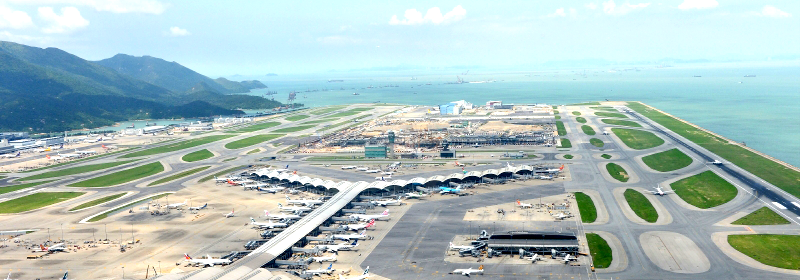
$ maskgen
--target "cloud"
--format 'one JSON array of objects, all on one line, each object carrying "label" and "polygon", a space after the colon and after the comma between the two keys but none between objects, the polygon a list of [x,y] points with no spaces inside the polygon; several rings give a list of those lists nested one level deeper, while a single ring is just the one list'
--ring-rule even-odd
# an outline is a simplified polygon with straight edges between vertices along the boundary
[{"label": "cloud", "polygon": [[8,41],[30,45],[41,46],[45,46],[52,45],[53,40],[49,37],[42,37],[23,35],[14,34],[7,31],[0,31],[0,41]]},{"label": "cloud", "polygon": [[169,34],[172,36],[178,37],[179,36],[187,36],[191,34],[188,30],[180,28],[176,26],[174,26],[169,29]]},{"label": "cloud", "polygon": [[77,8],[73,7],[65,7],[61,9],[62,15],[58,15],[51,7],[40,7],[38,9],[39,17],[43,20],[50,23],[50,25],[42,29],[42,32],[47,33],[69,33],[75,30],[85,27],[89,25],[89,21],[83,18]]},{"label": "cloud", "polygon": [[404,18],[403,20],[399,20],[397,16],[393,15],[389,22],[390,25],[420,25],[428,23],[438,25],[444,23],[446,24],[461,20],[466,16],[466,10],[460,5],[458,5],[449,12],[443,15],[438,7],[434,7],[428,10],[423,18],[422,13],[415,9],[409,9],[405,11]]},{"label": "cloud", "polygon": [[570,9],[566,10],[563,8],[557,8],[554,13],[548,15],[545,17],[551,17],[549,18],[556,17],[566,17],[569,13],[569,16],[574,17],[576,16],[577,10],[573,8],[568,8]]},{"label": "cloud", "polygon": [[584,7],[588,8],[586,9],[594,10],[598,7],[596,3],[592,2],[589,3],[584,6]]},{"label": "cloud", "polygon": [[602,3],[603,10],[606,14],[613,15],[623,15],[633,11],[645,8],[651,4],[649,3],[630,4],[628,1],[624,4],[617,6],[613,0],[611,0]]},{"label": "cloud", "polygon": [[363,40],[357,38],[353,38],[346,36],[325,36],[327,37],[322,37],[316,38],[316,41],[322,44],[329,45],[340,45],[359,44],[363,42]]},{"label": "cloud", "polygon": [[705,9],[714,8],[718,6],[720,4],[715,0],[684,0],[684,2],[679,5],[678,8],[683,10],[694,9]]},{"label": "cloud", "polygon": [[30,16],[25,12],[21,11],[16,11],[8,7],[0,6],[0,28],[5,28],[20,29],[29,27],[33,26],[32,20]]},{"label": "cloud", "polygon": [[763,8],[759,15],[767,17],[780,18],[784,18],[791,17],[791,13],[785,12],[773,6],[767,5],[763,7]]},{"label": "cloud", "polygon": [[6,0],[6,2],[12,2],[18,4],[41,5],[63,5],[86,6],[90,7],[98,11],[104,12],[121,13],[139,13],[160,14],[164,12],[169,5],[158,0]]}]

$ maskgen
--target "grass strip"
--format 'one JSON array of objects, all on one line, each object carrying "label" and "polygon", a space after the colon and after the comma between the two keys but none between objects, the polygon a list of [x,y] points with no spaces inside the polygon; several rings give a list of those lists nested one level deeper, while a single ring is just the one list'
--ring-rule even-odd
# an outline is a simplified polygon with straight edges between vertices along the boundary
[{"label": "grass strip", "polygon": [[290,121],[296,121],[308,118],[310,117],[309,115],[305,115],[299,114],[301,115],[294,115],[286,117],[285,120]]},{"label": "grass strip", "polygon": [[231,161],[236,159],[236,157],[232,157],[234,158],[229,158],[222,161],[222,162],[226,162]]},{"label": "grass strip", "polygon": [[605,159],[611,159],[612,157],[611,155],[607,154],[602,154],[601,157]]},{"label": "grass strip", "polygon": [[565,127],[562,121],[556,121],[556,124],[558,135],[561,136],[567,135],[567,132]]},{"label": "grass strip", "polygon": [[790,224],[790,222],[783,217],[776,213],[768,207],[763,207],[731,223],[735,225],[777,225]]},{"label": "grass strip", "polygon": [[127,161],[122,161],[89,165],[80,166],[71,168],[48,172],[35,175],[23,178],[18,179],[17,181],[25,181],[34,180],[64,176],[85,173],[104,169],[126,164],[137,160],[129,160]]},{"label": "grass strip", "polygon": [[679,149],[675,148],[670,150],[646,156],[642,158],[643,162],[649,167],[655,170],[662,172],[667,172],[677,170],[689,166],[693,162],[692,158],[683,153]]},{"label": "grass strip", "polygon": [[69,210],[70,211],[75,211],[90,207],[108,202],[114,200],[123,196],[127,194],[128,193],[121,193],[113,195],[112,195],[93,200],[82,204],[75,207]]},{"label": "grass strip", "polygon": [[138,148],[140,147],[134,147],[130,148],[124,149],[118,151],[107,153],[97,155],[69,161],[61,163],[48,166],[35,169],[23,171],[22,173],[28,173],[48,169],[54,168],[70,164],[75,164],[80,162],[92,160],[103,157],[110,156],[116,154],[127,152]]},{"label": "grass strip", "polygon": [[611,119],[601,119],[601,122],[608,124],[615,125],[633,127],[642,127],[642,125],[636,122],[632,121],[625,120]]},{"label": "grass strip", "polygon": [[640,103],[629,103],[628,107],[632,109],[672,131],[705,148],[715,154],[745,170],[797,197],[800,197],[800,173],[783,165],[740,146],[729,142],[697,128],[689,124],[650,108]]},{"label": "grass strip", "polygon": [[581,112],[577,111],[573,111],[572,114],[576,116],[580,116],[581,114]]},{"label": "grass strip", "polygon": [[595,112],[595,115],[598,116],[602,117],[621,118],[627,118],[627,116],[623,114],[619,113],[601,112]]},{"label": "grass strip", "polygon": [[315,125],[302,125],[300,126],[299,126],[284,128],[272,131],[272,132],[277,133],[287,133],[300,131],[311,128],[317,126]]},{"label": "grass strip", "polygon": [[629,205],[636,215],[648,222],[652,223],[656,222],[658,218],[658,214],[655,208],[645,196],[641,193],[632,189],[628,189],[624,192],[624,196]]},{"label": "grass strip", "polygon": [[605,166],[610,175],[615,179],[622,182],[626,182],[629,180],[629,176],[625,169],[621,166],[617,164],[613,163],[609,163]]},{"label": "grass strip", "polygon": [[646,131],[631,129],[616,128],[612,128],[612,132],[616,134],[624,143],[624,144],[633,149],[640,150],[652,148],[657,147],[665,143],[663,139],[650,132]]},{"label": "grass strip", "polygon": [[571,148],[572,146],[571,142],[570,140],[565,138],[561,138],[561,146],[558,146],[558,148]]},{"label": "grass strip", "polygon": [[553,110],[554,114],[559,114],[561,113],[557,110]]},{"label": "grass strip", "polygon": [[606,240],[605,240],[597,234],[593,233],[586,233],[587,242],[588,244],[590,253],[592,257],[593,264],[595,268],[608,268],[613,260],[612,251]]},{"label": "grass strip", "polygon": [[317,120],[309,121],[301,123],[301,125],[317,124],[322,123],[338,120],[340,118],[325,118],[327,119],[323,119]]},{"label": "grass strip", "polygon": [[235,131],[236,132],[252,132],[269,128],[277,126],[281,124],[280,122],[265,122],[267,123],[262,123],[242,128]]},{"label": "grass strip", "polygon": [[94,222],[99,221],[106,218],[110,215],[129,207],[139,204],[149,199],[151,200],[155,200],[166,196],[172,193],[165,193],[146,198],[133,202],[127,204],[104,212],[103,213],[92,218],[87,221],[88,222]]},{"label": "grass strip", "polygon": [[597,138],[591,138],[589,143],[595,146],[600,148],[604,147],[604,142],[601,140]]},{"label": "grass strip", "polygon": [[570,154],[568,154],[564,155],[564,158],[567,159],[573,159],[574,157],[574,156]]},{"label": "grass strip", "polygon": [[598,102],[586,102],[582,103],[577,103],[566,105],[569,106],[581,106],[598,105],[602,105]]},{"label": "grass strip", "polygon": [[264,142],[272,140],[286,135],[284,134],[261,134],[257,135],[227,143],[224,147],[228,149],[238,149],[258,144]]},{"label": "grass strip", "polygon": [[796,235],[760,234],[746,235],[728,235],[728,242],[733,248],[763,264],[775,267],[794,270],[800,270],[800,258],[796,257],[800,255],[800,236]]},{"label": "grass strip", "polygon": [[248,167],[245,165],[241,165],[243,166],[237,166],[220,171],[216,173],[202,178],[197,182],[202,183],[208,181],[212,179],[216,176],[222,176],[230,173],[234,171],[242,169]]},{"label": "grass strip", "polygon": [[4,186],[6,187],[0,187],[0,194],[3,194],[8,193],[27,188],[33,187],[39,185],[49,183],[57,180],[48,180],[50,181],[45,181],[30,183],[14,185]]},{"label": "grass strip", "polygon": [[586,125],[582,125],[581,128],[584,133],[588,135],[595,135],[596,133],[594,129],[590,126]]},{"label": "grass strip", "polygon": [[738,193],[738,189],[730,183],[711,171],[706,171],[696,175],[682,179],[669,185],[679,197],[688,203],[702,209],[706,209],[718,206],[726,203],[734,199]]},{"label": "grass strip", "polygon": [[8,214],[24,212],[44,207],[77,197],[86,193],[84,192],[41,192],[32,194],[0,203],[0,214]]},{"label": "grass strip", "polygon": [[211,152],[206,149],[202,149],[202,150],[197,151],[187,154],[182,157],[182,160],[188,162],[193,162],[202,160],[210,158],[214,156]]},{"label": "grass strip", "polygon": [[597,217],[597,211],[594,203],[591,197],[582,192],[576,192],[575,196],[581,217],[581,221],[584,223],[591,223],[596,221]]},{"label": "grass strip", "polygon": [[587,120],[583,117],[576,117],[576,121],[580,123],[587,123]]},{"label": "grass strip", "polygon": [[315,115],[320,115],[329,113],[348,107],[346,106],[331,106],[329,107],[320,109],[309,112],[310,114]]},{"label": "grass strip", "polygon": [[613,108],[614,107],[601,106],[597,106],[599,107],[590,107],[590,109],[604,111],[614,112],[618,112],[618,110]]},{"label": "grass strip", "polygon": [[204,166],[200,167],[189,170],[176,174],[157,180],[148,184],[148,186],[158,185],[164,183],[168,182],[197,173],[207,169],[211,167],[209,166]]},{"label": "grass strip", "polygon": [[261,151],[261,149],[259,148],[257,148],[252,150],[246,153],[249,154],[247,155],[257,153]]},{"label": "grass strip", "polygon": [[159,147],[152,148],[137,152],[121,156],[121,158],[127,158],[152,155],[164,153],[171,152],[194,147],[206,144],[228,138],[235,136],[236,135],[217,135],[213,136],[208,136],[190,140],[183,141]]},{"label": "grass strip", "polygon": [[120,171],[110,174],[74,183],[67,186],[74,187],[82,187],[86,188],[99,187],[104,187],[116,185],[129,182],[159,173],[164,171],[164,166],[159,162],[154,162],[148,164]]},{"label": "grass strip", "polygon": [[561,119],[561,116],[557,115],[555,117],[556,121],[557,120]]},{"label": "grass strip", "polygon": [[368,111],[374,109],[372,108],[355,108],[343,112],[337,113],[329,116],[327,117],[333,118],[337,118],[350,116],[358,114],[362,112]]}]

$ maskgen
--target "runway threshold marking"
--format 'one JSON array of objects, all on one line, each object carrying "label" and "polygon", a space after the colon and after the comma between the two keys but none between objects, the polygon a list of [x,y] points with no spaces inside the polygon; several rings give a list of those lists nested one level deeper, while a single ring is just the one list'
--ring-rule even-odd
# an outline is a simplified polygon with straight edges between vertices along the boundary
[{"label": "runway threshold marking", "polygon": [[772,202],[775,206],[782,210],[786,210],[788,208],[783,205],[777,202]]}]

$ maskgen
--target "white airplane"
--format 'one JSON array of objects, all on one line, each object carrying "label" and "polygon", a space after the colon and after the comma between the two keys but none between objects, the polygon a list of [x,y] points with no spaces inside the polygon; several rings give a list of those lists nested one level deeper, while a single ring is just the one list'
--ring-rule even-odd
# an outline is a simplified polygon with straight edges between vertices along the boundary
[{"label": "white airplane", "polygon": [[231,212],[224,215],[226,219],[227,218],[234,217],[235,215],[235,209],[231,209],[233,210]]},{"label": "white airplane", "polygon": [[83,155],[87,155],[96,154],[96,151],[92,150],[81,151],[76,149],[75,148],[75,153]]},{"label": "white airplane", "polygon": [[302,218],[301,216],[293,214],[270,214],[268,210],[264,210],[265,212],[265,216],[269,219],[275,220],[292,219],[298,219]]},{"label": "white airplane", "polygon": [[478,269],[474,269],[470,268],[466,269],[457,269],[450,273],[451,274],[460,274],[464,276],[468,276],[468,277],[473,273],[478,273],[483,274],[484,270],[483,269],[483,265],[480,265]]},{"label": "white airplane", "polygon": [[7,277],[7,278],[3,280],[14,280],[10,278],[10,277],[12,273],[10,272]]},{"label": "white airplane", "polygon": [[15,154],[11,154],[3,155],[3,158],[16,158],[21,156],[21,152],[18,152],[18,153],[14,155]]},{"label": "white airplane", "polygon": [[718,160],[714,160],[714,161],[708,163],[715,165],[721,165],[724,163]]},{"label": "white airplane", "polygon": [[188,201],[188,199],[187,198],[184,202],[180,203],[168,204],[167,207],[169,209],[176,209],[186,205]]},{"label": "white airplane", "polygon": [[62,154],[58,153],[59,156],[66,158],[78,158],[82,155],[78,154]]},{"label": "white airplane", "polygon": [[324,202],[320,200],[308,199],[292,200],[287,194],[286,199],[287,203],[292,204],[300,204],[308,206],[312,206],[317,204],[321,204]]},{"label": "white airplane", "polygon": [[344,241],[357,240],[364,239],[369,237],[370,236],[366,235],[366,229],[359,234],[336,234],[332,235],[333,239],[343,240]]},{"label": "white airplane", "polygon": [[348,170],[355,169],[358,167],[354,166],[344,166],[340,168],[343,170]]},{"label": "white airplane", "polygon": [[314,262],[320,262],[318,263],[325,262],[334,262],[337,260],[337,256],[336,254],[332,254],[329,256],[315,257],[311,257],[313,263]]},{"label": "white airplane", "polygon": [[375,177],[375,180],[384,181],[388,180],[386,179],[390,179],[392,178],[390,174],[389,176],[383,176]]},{"label": "white airplane", "polygon": [[392,174],[393,176],[393,172],[383,172],[380,174],[389,176],[390,179]]},{"label": "white airplane", "polygon": [[355,169],[358,171],[365,171],[370,170],[366,167],[359,167]]},{"label": "white airplane", "polygon": [[258,182],[251,184],[246,184],[242,185],[244,191],[245,190],[257,190],[261,188],[262,187],[267,187],[268,185],[269,184]]},{"label": "white airplane", "polygon": [[523,203],[519,200],[517,198],[516,202],[517,206],[518,206],[524,209],[525,208],[532,208],[533,205],[528,203]]},{"label": "white airplane", "polygon": [[288,212],[308,211],[310,211],[313,209],[312,208],[305,206],[283,206],[283,205],[279,203],[278,206],[278,207],[281,211]]},{"label": "white airplane", "polygon": [[349,243],[343,243],[335,245],[325,245],[323,246],[323,250],[325,250],[329,252],[337,252],[341,250],[353,250],[351,249],[357,247],[358,243],[357,245],[358,240],[354,240],[353,243],[347,244]]},{"label": "white airplane", "polygon": [[218,183],[222,183],[235,180],[239,180],[241,178],[239,177],[220,177],[214,176],[215,181]]},{"label": "white airplane", "polygon": [[364,171],[367,173],[379,173],[382,171],[379,169],[372,169],[374,170],[370,170]]},{"label": "white airplane", "polygon": [[287,225],[286,223],[274,222],[276,223],[270,222],[256,222],[254,218],[251,217],[251,223],[249,224],[262,228],[267,228],[272,229],[278,227],[286,227]]},{"label": "white airplane", "polygon": [[345,226],[347,230],[352,230],[356,231],[369,228],[370,227],[374,225],[375,219],[371,220],[367,223],[352,224],[344,225],[344,228]]},{"label": "white airplane", "polygon": [[451,242],[450,241],[448,250],[454,251],[469,250],[474,249],[475,247],[471,245],[455,245]]},{"label": "white airplane", "polygon": [[65,272],[65,273],[62,278],[59,279],[61,280],[69,280],[68,277],[68,272]]},{"label": "white airplane", "polygon": [[396,206],[398,206],[402,204],[402,200],[398,199],[396,200],[388,199],[390,200],[372,201],[373,204],[378,205],[385,207],[389,205]]},{"label": "white airplane", "polygon": [[321,265],[320,268],[315,270],[306,270],[301,274],[311,274],[315,276],[319,276],[321,274],[325,274],[330,275],[336,270],[331,268],[333,264],[330,264],[328,268],[324,269],[323,269]]},{"label": "white airplane", "polygon": [[422,198],[427,196],[427,194],[419,193],[405,193],[405,196],[408,198]]},{"label": "white airplane", "polygon": [[672,193],[675,191],[664,191],[659,187],[657,186],[655,191],[648,191],[655,195],[663,196],[670,193]]},{"label": "white airplane", "polygon": [[460,163],[457,161],[455,161],[454,165],[459,167],[463,167],[466,165],[461,163]]},{"label": "white airplane", "polygon": [[361,275],[349,278],[343,278],[345,277],[340,274],[339,275],[339,280],[363,280],[369,278],[370,276],[368,272],[369,270],[369,266],[368,266]]},{"label": "white airplane", "polygon": [[54,156],[46,155],[46,158],[49,160],[54,160],[56,161],[64,159],[62,156]]},{"label": "white airplane", "polygon": [[559,220],[564,220],[565,218],[569,218],[570,216],[571,215],[566,215],[562,212],[561,212],[556,215],[551,215],[554,217]]},{"label": "white airplane", "polygon": [[381,214],[374,215],[362,214],[354,214],[350,215],[350,217],[355,219],[364,221],[371,220],[380,220],[380,218],[388,217],[389,215],[389,210],[387,209]]},{"label": "white airplane", "polygon": [[261,188],[259,187],[255,189],[259,191],[261,192],[272,193],[276,193],[278,192],[286,189],[285,187],[277,186],[276,187],[266,188]]},{"label": "white airplane", "polygon": [[577,260],[576,258],[569,254],[566,254],[563,259],[560,259],[565,263],[569,263],[569,262]]},{"label": "white airplane", "polygon": [[45,252],[59,252],[67,250],[64,243],[58,243],[48,247],[45,247],[42,245],[39,246],[40,248],[34,251]]},{"label": "white airplane", "polygon": [[530,257],[526,257],[525,259],[530,261],[535,262],[541,259],[538,254],[534,253],[534,255]]},{"label": "white airplane", "polygon": [[562,164],[560,168],[556,169],[548,169],[543,172],[550,173],[559,173],[557,172],[563,171],[564,168],[564,164]]},{"label": "white airplane", "polygon": [[214,259],[209,255],[208,254],[206,259],[195,259],[191,258],[188,254],[184,254],[186,260],[188,260],[190,264],[213,267],[215,265],[226,265],[231,263],[231,260],[227,259]]},{"label": "white airplane", "polygon": [[192,210],[197,211],[195,210],[200,210],[204,209],[208,206],[206,202],[203,206],[195,207],[191,207],[189,208],[190,212]]}]

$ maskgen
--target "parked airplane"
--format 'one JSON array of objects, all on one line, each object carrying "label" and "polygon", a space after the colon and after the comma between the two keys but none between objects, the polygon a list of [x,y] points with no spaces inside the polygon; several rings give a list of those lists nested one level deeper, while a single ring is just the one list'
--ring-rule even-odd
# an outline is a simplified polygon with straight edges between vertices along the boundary
[{"label": "parked airplane", "polygon": [[565,220],[563,219],[571,217],[571,215],[566,215],[562,212],[563,213],[559,213],[556,215],[551,215],[554,217],[559,220]]},{"label": "parked airplane", "polygon": [[340,168],[343,170],[348,170],[355,169],[358,167],[354,166],[344,166]]},{"label": "parked airplane", "polygon": [[66,158],[78,158],[82,155],[78,154],[62,154],[58,153],[59,156]]},{"label": "parked airplane", "polygon": [[519,200],[517,198],[516,202],[517,206],[518,206],[524,209],[525,208],[532,208],[533,205],[528,203],[523,203]]},{"label": "parked airplane", "polygon": [[422,198],[427,196],[426,194],[420,193],[405,193],[406,197],[409,198]]},{"label": "parked airplane", "polygon": [[302,218],[301,216],[293,214],[270,214],[268,210],[264,210],[265,212],[265,216],[269,219],[275,220],[292,219],[298,219]]},{"label": "parked airplane", "polygon": [[530,261],[535,262],[541,259],[538,254],[534,253],[534,255],[530,257],[526,257],[525,259]]},{"label": "parked airplane", "polygon": [[328,261],[331,262],[335,262],[337,259],[337,254],[332,254],[329,256],[315,257],[311,257],[312,262],[318,262],[320,263]]},{"label": "parked airplane", "polygon": [[306,211],[310,211],[313,209],[312,208],[304,206],[283,206],[282,204],[278,203],[278,206],[281,211],[288,212]]},{"label": "parked airplane", "polygon": [[369,237],[370,236],[366,235],[366,229],[359,234],[336,234],[332,235],[333,239],[341,240],[345,241],[356,240],[365,239]]},{"label": "parked airplane", "polygon": [[375,177],[375,180],[384,181],[388,180],[386,179],[390,179],[392,178],[390,174],[389,176],[385,176]]},{"label": "parked airplane", "polygon": [[569,254],[566,254],[563,259],[560,259],[565,263],[569,263],[569,262],[577,260],[576,258]]},{"label": "parked airplane", "polygon": [[454,245],[451,241],[449,244],[449,250],[453,251],[470,250],[475,248],[475,246],[469,245]]},{"label": "parked airplane", "polygon": [[328,268],[324,269],[323,269],[321,265],[320,268],[315,270],[306,270],[301,274],[311,274],[315,276],[319,276],[321,274],[325,274],[330,275],[336,270],[331,268],[333,264],[330,264]]},{"label": "parked airplane", "polygon": [[75,149],[75,153],[82,155],[87,155],[96,154],[96,151],[92,150],[81,151],[77,149]]},{"label": "parked airplane", "polygon": [[460,274],[464,276],[468,276],[469,277],[472,273],[476,273],[483,274],[484,270],[483,269],[483,265],[482,265],[477,269],[472,269],[471,267],[467,269],[457,269],[450,273],[451,274]]},{"label": "parked airplane", "polygon": [[466,165],[461,163],[460,164],[457,160],[456,162],[455,160],[454,165],[459,167],[463,167]]},{"label": "parked airplane", "polygon": [[53,156],[51,157],[50,155],[46,155],[46,158],[50,160],[54,160],[57,161],[63,159],[63,157],[59,156]]},{"label": "parked airplane", "polygon": [[378,173],[382,171],[379,169],[372,169],[374,170],[370,170],[364,171],[367,173]]},{"label": "parked airplane", "polygon": [[562,164],[560,168],[556,169],[548,169],[544,171],[547,173],[557,173],[561,171],[563,171],[564,167],[564,164]]},{"label": "parked airplane", "polygon": [[655,195],[663,196],[664,195],[675,192],[673,191],[664,191],[660,188],[662,187],[657,186],[655,191],[648,191]]},{"label": "parked airplane", "polygon": [[5,155],[3,155],[3,158],[16,158],[21,156],[21,152],[19,152],[15,155],[11,154]]},{"label": "parked airplane", "polygon": [[390,205],[395,206],[403,205],[402,204],[402,200],[398,199],[394,200],[390,199],[389,200],[373,201],[372,202],[373,204],[378,205],[385,207]]},{"label": "parked airplane", "polygon": [[366,167],[359,167],[355,170],[360,171],[365,171],[370,170]]},{"label": "parked airplane", "polygon": [[272,229],[278,227],[286,227],[287,225],[286,223],[276,222],[256,222],[254,218],[251,217],[251,223],[249,224],[262,228],[267,228]]},{"label": "parked airplane", "polygon": [[381,214],[376,215],[360,214],[353,214],[349,217],[359,220],[365,221],[375,219],[373,220],[378,220],[381,218],[390,216],[389,215],[389,210],[387,209]]},{"label": "parked airplane", "polygon": [[363,280],[369,278],[370,276],[368,272],[369,270],[369,266],[367,266],[367,267],[361,275],[349,278],[343,278],[345,277],[340,274],[339,275],[339,280]]},{"label": "parked airplane", "polygon": [[347,230],[352,230],[356,231],[369,228],[370,227],[374,225],[375,220],[373,219],[366,223],[352,224],[344,225],[344,228],[345,226]]},{"label": "parked airplane", "polygon": [[221,177],[214,176],[215,182],[219,183],[228,182],[234,180],[238,180],[241,178],[239,177]]},{"label": "parked airplane", "polygon": [[325,250],[329,252],[337,252],[341,250],[351,250],[356,247],[357,247],[358,243],[357,245],[358,240],[354,240],[353,243],[347,244],[349,243],[343,243],[335,245],[325,245],[323,246],[323,250]]},{"label": "parked airplane", "polygon": [[34,251],[45,252],[58,252],[67,250],[64,243],[58,243],[48,247],[44,247],[43,245],[39,245],[40,249]]},{"label": "parked airplane", "polygon": [[286,199],[287,203],[292,204],[300,204],[308,206],[312,206],[317,204],[321,204],[324,202],[320,200],[308,199],[292,200],[287,194]]},{"label": "parked airplane", "polygon": [[390,179],[392,174],[393,176],[393,172],[383,172],[380,174],[384,175],[389,176]]},{"label": "parked airplane", "polygon": [[462,190],[460,185],[455,188],[444,187],[440,187],[440,193],[443,194],[449,194],[447,193],[456,194],[461,192],[461,190]]},{"label": "parked airplane", "polygon": [[211,267],[215,265],[226,265],[231,263],[231,260],[227,259],[214,259],[209,255],[208,254],[206,259],[195,259],[191,258],[188,254],[184,254],[186,260],[188,260],[190,264],[200,265],[204,267],[206,266]]},{"label": "parked airplane", "polygon": [[724,163],[718,160],[715,160],[711,162],[708,162],[714,165],[721,165]]},{"label": "parked airplane", "polygon": [[197,207],[191,207],[189,208],[190,212],[192,210],[197,211],[195,210],[200,210],[204,209],[208,206],[206,202],[203,206]]},{"label": "parked airplane", "polygon": [[187,198],[184,202],[180,203],[168,204],[167,207],[169,209],[176,209],[186,205],[188,201],[188,199]]},{"label": "parked airplane", "polygon": [[226,219],[227,218],[234,217],[235,215],[235,209],[231,209],[233,210],[231,212],[224,215]]}]

